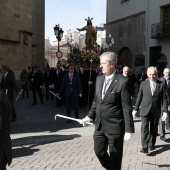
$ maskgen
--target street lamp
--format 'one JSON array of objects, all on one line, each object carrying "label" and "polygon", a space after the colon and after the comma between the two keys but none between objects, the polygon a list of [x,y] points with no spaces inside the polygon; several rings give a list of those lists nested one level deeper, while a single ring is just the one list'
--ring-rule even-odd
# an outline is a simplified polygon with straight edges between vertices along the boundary
[{"label": "street lamp", "polygon": [[63,32],[65,32],[61,29],[63,28],[60,28],[59,24],[54,27],[54,32],[58,41],[58,52],[59,50],[59,41],[60,43],[62,36],[63,38]]}]

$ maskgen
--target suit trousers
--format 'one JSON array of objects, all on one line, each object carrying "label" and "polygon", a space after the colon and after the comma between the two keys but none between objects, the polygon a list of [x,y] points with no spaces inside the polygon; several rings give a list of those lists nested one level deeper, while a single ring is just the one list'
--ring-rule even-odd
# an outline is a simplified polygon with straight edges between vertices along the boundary
[{"label": "suit trousers", "polygon": [[2,160],[0,160],[0,170],[6,170],[7,160],[7,158],[5,152],[4,153],[2,157]]},{"label": "suit trousers", "polygon": [[36,104],[36,92],[37,92],[39,97],[42,104],[45,103],[43,101],[41,88],[39,87],[34,87],[32,88],[33,96],[33,103]]},{"label": "suit trousers", "polygon": [[147,149],[151,147],[155,146],[157,133],[158,121],[159,121],[158,118],[154,117],[151,111],[145,116],[141,116],[141,123],[142,121],[141,130],[141,138],[142,148]]},{"label": "suit trousers", "polygon": [[[122,157],[123,153],[123,148],[124,134],[119,134],[109,135],[101,131],[95,131],[93,136],[94,140],[94,149],[95,153],[101,164],[105,169],[110,170],[121,170]],[[110,153],[109,155],[107,151],[109,145],[109,153]]]},{"label": "suit trousers", "polygon": [[165,137],[165,121],[162,121],[162,115],[159,120],[159,124],[158,128],[159,126],[159,131],[160,137]]},{"label": "suit trousers", "polygon": [[14,106],[14,94],[12,93],[13,94],[9,94],[7,95],[11,103],[12,109],[12,118],[16,118],[17,117],[16,112]]},{"label": "suit trousers", "polygon": [[71,117],[71,109],[73,108],[75,110],[75,114],[76,118],[79,118],[79,114],[78,111],[79,113],[78,106],[78,96],[75,96],[75,95],[72,91],[69,96],[65,96],[65,100],[66,110],[68,116]]}]

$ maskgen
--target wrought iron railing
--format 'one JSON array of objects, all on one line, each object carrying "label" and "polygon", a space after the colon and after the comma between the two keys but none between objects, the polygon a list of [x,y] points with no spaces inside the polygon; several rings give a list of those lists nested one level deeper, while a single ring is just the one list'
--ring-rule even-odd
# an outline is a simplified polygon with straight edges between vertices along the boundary
[{"label": "wrought iron railing", "polygon": [[151,38],[156,39],[170,37],[170,23],[169,25],[162,22],[160,23],[152,24],[151,27]]}]

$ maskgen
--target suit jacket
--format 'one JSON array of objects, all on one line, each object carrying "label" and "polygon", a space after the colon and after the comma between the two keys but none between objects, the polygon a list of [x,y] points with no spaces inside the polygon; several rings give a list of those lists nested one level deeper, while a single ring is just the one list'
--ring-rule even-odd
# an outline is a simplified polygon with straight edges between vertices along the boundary
[{"label": "suit jacket", "polygon": [[32,88],[41,88],[39,87],[43,85],[43,75],[41,71],[35,71],[37,72],[33,71],[30,73],[31,84]]},{"label": "suit jacket", "polygon": [[72,82],[70,81],[69,74],[65,74],[63,78],[62,84],[60,89],[58,93],[60,94],[64,92],[65,98],[68,98],[70,95],[71,93],[71,89],[73,94],[77,99],[80,93],[81,95],[82,93],[82,88],[79,76],[75,73],[74,72]]},{"label": "suit jacket", "polygon": [[122,134],[122,135],[126,132],[133,133],[134,131],[134,124],[132,116],[132,111],[131,98],[128,89],[128,83],[126,78],[120,74],[115,73],[114,77],[102,101],[102,87],[104,82],[105,76],[105,75],[98,76],[96,81],[95,96],[92,105],[91,109],[89,112],[88,117],[89,117],[94,120],[95,118],[95,130],[99,130],[100,124],[102,124],[102,130],[108,134]]},{"label": "suit jacket", "polygon": [[60,88],[62,83],[63,76],[64,76],[66,72],[63,70],[61,69],[63,68],[60,68],[60,72],[58,76],[56,72],[57,72],[57,68],[55,71],[54,69],[54,82],[55,88],[54,89],[56,93]]},{"label": "suit jacket", "polygon": [[2,78],[1,82],[1,86],[4,92],[6,92],[6,88],[8,90],[7,95],[12,103],[13,101],[14,91],[14,89],[17,94],[19,92],[16,82],[15,77],[13,73],[7,72],[9,73],[7,73],[5,78]]},{"label": "suit jacket", "polygon": [[7,162],[9,166],[12,161],[12,150],[10,134],[10,127],[12,111],[11,104],[8,98],[1,88],[0,89],[0,163],[4,154],[4,152],[7,158]]},{"label": "suit jacket", "polygon": [[163,84],[160,80],[156,80],[156,87],[154,95],[152,96],[150,85],[150,83],[149,78],[141,83],[140,87],[136,101],[136,103],[134,109],[134,110],[138,110],[140,106],[140,115],[142,116],[146,116],[151,110],[152,112],[152,113],[155,117],[159,118],[161,114],[161,108],[162,106],[162,111],[167,113],[167,101],[165,89]]},{"label": "suit jacket", "polygon": [[165,87],[167,97],[168,105],[170,105],[170,79],[169,77],[168,82],[169,80],[168,85],[166,79],[164,77],[164,76],[160,78],[160,81],[162,81]]}]

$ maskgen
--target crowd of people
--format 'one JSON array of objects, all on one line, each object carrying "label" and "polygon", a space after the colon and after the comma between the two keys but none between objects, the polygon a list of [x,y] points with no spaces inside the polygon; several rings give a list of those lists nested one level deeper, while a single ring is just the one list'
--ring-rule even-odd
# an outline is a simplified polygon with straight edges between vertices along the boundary
[{"label": "crowd of people", "polygon": [[[71,113],[72,109],[75,111],[75,118],[79,119],[79,104],[83,106],[88,104],[90,109],[88,115],[79,122],[84,126],[91,121],[95,121],[94,142],[94,151],[102,166],[109,170],[120,170],[121,166],[123,149],[123,141],[129,140],[135,131],[134,123],[133,119],[139,110],[141,119],[141,143],[142,147],[140,151],[145,154],[155,149],[156,137],[159,133],[161,140],[166,141],[165,135],[166,129],[170,130],[169,124],[170,98],[170,68],[164,68],[163,77],[158,77],[158,72],[156,67],[142,68],[141,73],[136,76],[128,66],[123,67],[117,63],[117,55],[112,52],[105,52],[100,57],[100,63],[95,70],[91,72],[84,70],[78,62],[75,66],[70,64],[67,68],[63,67],[61,63],[57,63],[56,68],[52,68],[48,67],[43,70],[37,65],[23,69],[20,75],[20,88],[17,85],[14,72],[6,65],[1,66],[2,75],[0,93],[0,104],[2,105],[0,108],[0,134],[4,140],[0,141],[2,143],[0,149],[0,169],[4,170],[7,163],[10,164],[11,160],[10,127],[10,121],[17,121],[17,116],[13,105],[14,90],[19,98],[20,94],[22,99],[31,97],[29,94],[32,90],[32,105],[36,105],[38,102],[37,95],[41,104],[45,104],[45,100],[53,100],[56,108],[65,104],[66,112],[67,116],[73,117]],[[132,106],[132,98],[137,96],[134,108]],[[65,122],[70,124],[70,119]],[[6,137],[4,139],[4,133],[7,133]],[[22,88],[22,94],[20,90],[18,90]],[[7,127],[3,125],[7,123]],[[109,154],[107,151],[109,146]]]}]

